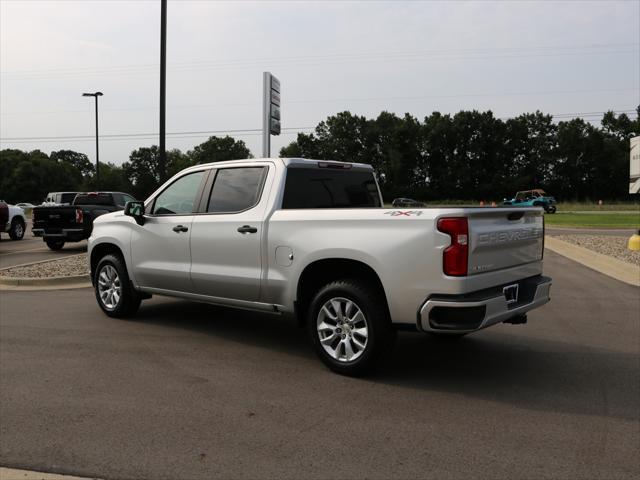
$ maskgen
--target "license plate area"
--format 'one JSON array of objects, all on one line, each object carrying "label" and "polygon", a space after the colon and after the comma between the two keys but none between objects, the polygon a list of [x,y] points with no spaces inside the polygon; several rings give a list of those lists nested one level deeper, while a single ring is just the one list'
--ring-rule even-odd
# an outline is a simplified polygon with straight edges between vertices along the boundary
[{"label": "license plate area", "polygon": [[513,284],[503,287],[503,294],[505,298],[507,305],[518,303],[519,284]]}]

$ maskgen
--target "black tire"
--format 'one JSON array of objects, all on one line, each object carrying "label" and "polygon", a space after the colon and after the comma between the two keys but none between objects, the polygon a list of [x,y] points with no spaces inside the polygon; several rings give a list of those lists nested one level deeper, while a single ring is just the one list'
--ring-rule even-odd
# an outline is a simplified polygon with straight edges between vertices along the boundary
[{"label": "black tire", "polygon": [[[306,321],[310,338],[318,355],[325,365],[335,372],[349,376],[358,376],[371,372],[381,365],[391,352],[396,336],[396,332],[391,326],[387,307],[379,291],[369,285],[358,280],[350,279],[342,279],[331,282],[320,289],[315,295],[308,308]],[[364,336],[361,337],[354,325],[363,323],[354,321],[351,326],[342,326],[350,330],[332,329],[331,334],[326,336],[325,341],[331,336],[335,337],[335,342],[344,346],[337,346],[338,358],[342,352],[347,357],[346,345],[347,341],[351,350],[358,349],[356,341],[364,345],[357,357],[350,361],[346,359],[335,358],[326,350],[321,341],[319,327],[321,309],[333,299],[341,299],[354,304],[364,317],[364,324],[367,329],[366,340],[362,342]],[[344,317],[341,312],[337,317]],[[337,336],[337,331],[344,332]],[[330,317],[324,317],[326,321]],[[338,320],[335,325],[339,326]]]},{"label": "black tire", "polygon": [[47,245],[51,250],[56,251],[60,250],[64,247],[65,241],[61,240],[45,240],[45,241]]},{"label": "black tire", "polygon": [[[142,298],[140,294],[134,289],[130,281],[125,264],[121,257],[117,255],[109,254],[101,258],[95,270],[93,281],[95,294],[98,304],[105,314],[111,317],[118,318],[125,318],[133,316],[137,311],[140,305]],[[112,268],[117,274],[117,281],[113,282],[114,287],[119,293],[119,298],[115,302],[113,296],[106,298],[111,298],[112,303],[108,304],[101,296],[101,275],[111,271]],[[102,294],[106,293],[103,289]]]},{"label": "black tire", "polygon": [[547,210],[547,213],[552,214],[556,213],[557,207],[552,205],[553,206],[549,206]]},{"label": "black tire", "polygon": [[25,225],[23,221],[19,218],[14,218],[12,221],[10,230],[9,235],[12,240],[20,240],[24,237],[25,229]]}]

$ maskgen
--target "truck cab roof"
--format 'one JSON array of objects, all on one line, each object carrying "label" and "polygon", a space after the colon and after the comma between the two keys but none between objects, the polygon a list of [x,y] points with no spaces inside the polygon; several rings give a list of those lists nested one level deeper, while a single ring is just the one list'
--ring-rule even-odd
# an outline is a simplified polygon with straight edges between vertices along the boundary
[{"label": "truck cab roof", "polygon": [[223,161],[197,165],[190,168],[204,167],[219,167],[232,166],[236,164],[241,164],[249,162],[254,163],[282,162],[286,168],[348,168],[360,170],[373,170],[372,166],[368,164],[352,162],[345,162],[330,160],[311,159],[299,158],[258,158],[254,159],[246,159]]}]

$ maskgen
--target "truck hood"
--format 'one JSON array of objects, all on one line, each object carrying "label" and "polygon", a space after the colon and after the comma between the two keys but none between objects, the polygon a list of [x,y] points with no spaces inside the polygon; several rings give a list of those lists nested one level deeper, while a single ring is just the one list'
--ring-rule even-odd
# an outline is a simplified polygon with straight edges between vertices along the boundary
[{"label": "truck hood", "polygon": [[122,210],[108,213],[101,215],[98,217],[93,221],[94,225],[103,223],[108,222],[116,218],[124,216],[124,214]]}]

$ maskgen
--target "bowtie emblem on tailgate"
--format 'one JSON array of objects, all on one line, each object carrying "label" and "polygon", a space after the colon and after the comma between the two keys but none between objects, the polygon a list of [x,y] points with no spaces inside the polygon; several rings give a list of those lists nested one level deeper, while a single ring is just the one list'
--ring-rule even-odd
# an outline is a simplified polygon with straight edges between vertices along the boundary
[{"label": "bowtie emblem on tailgate", "polygon": [[516,303],[518,300],[518,293],[519,285],[517,284],[512,284],[514,285],[510,285],[503,288],[503,293],[505,297],[505,299],[508,305],[509,304]]}]

